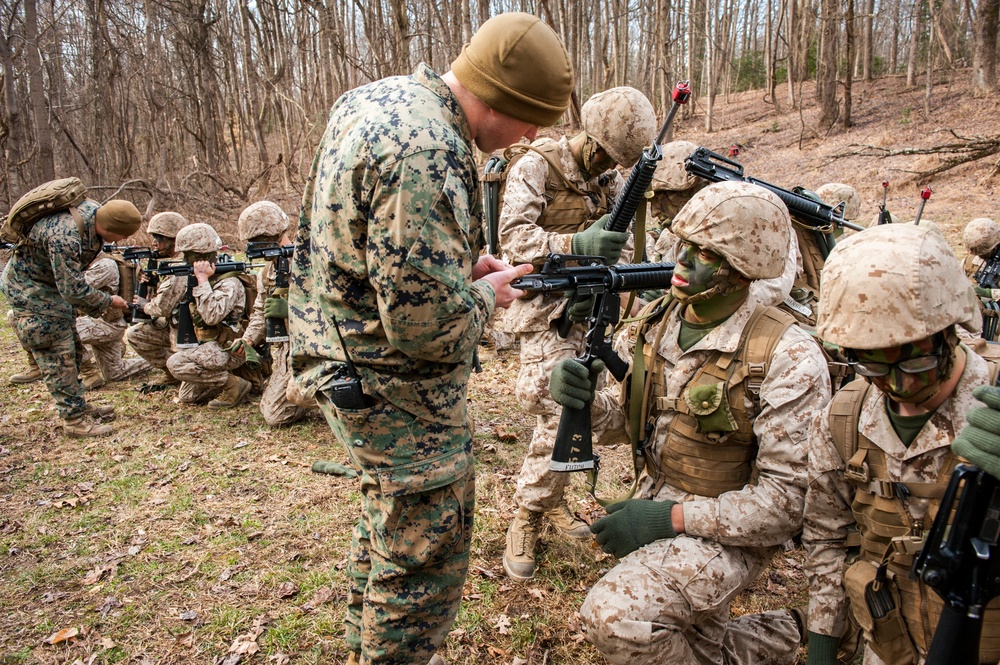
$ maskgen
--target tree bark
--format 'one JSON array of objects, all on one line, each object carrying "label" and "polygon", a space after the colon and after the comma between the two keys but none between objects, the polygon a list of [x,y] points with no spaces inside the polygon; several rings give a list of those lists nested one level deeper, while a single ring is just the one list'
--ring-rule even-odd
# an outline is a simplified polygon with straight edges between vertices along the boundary
[{"label": "tree bark", "polygon": [[822,0],[821,7],[822,42],[819,66],[818,81],[823,85],[819,94],[821,111],[819,123],[822,128],[829,128],[836,120],[838,115],[837,92],[837,55],[838,7],[837,0]]},{"label": "tree bark", "polygon": [[997,36],[1000,25],[1000,0],[979,0],[976,11],[974,46],[974,55],[972,77],[974,88],[980,91],[990,91],[997,87],[996,63],[997,59]]},{"label": "tree bark", "polygon": [[37,151],[34,161],[36,177],[42,182],[54,179],[55,170],[51,128],[48,121],[39,45],[36,0],[25,0],[24,7],[26,61],[29,73],[29,94],[34,124],[34,133]]}]

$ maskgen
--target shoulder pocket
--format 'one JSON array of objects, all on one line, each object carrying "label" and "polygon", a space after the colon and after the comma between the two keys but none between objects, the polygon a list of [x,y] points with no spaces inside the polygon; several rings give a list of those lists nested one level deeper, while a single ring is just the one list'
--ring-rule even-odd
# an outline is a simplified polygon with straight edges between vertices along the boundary
[{"label": "shoulder pocket", "polygon": [[463,286],[470,275],[474,258],[471,254],[469,239],[470,223],[470,194],[454,169],[449,169],[441,188],[433,202],[419,234],[408,252],[406,260],[411,266],[446,285],[455,288]]}]

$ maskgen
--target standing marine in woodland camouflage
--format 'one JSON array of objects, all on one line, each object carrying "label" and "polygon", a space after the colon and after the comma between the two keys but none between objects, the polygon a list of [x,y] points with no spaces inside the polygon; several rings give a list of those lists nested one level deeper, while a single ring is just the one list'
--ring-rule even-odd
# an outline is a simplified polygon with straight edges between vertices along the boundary
[{"label": "standing marine in woodland camouflage", "polygon": [[[646,472],[633,499],[608,506],[608,515],[590,526],[602,548],[622,560],[590,590],[580,612],[589,639],[611,663],[794,663],[803,633],[801,615],[783,610],[730,620],[730,603],[766,569],[775,553],[799,530],[806,488],[807,429],[831,396],[826,364],[817,343],[784,312],[758,304],[750,291],[752,280],[776,278],[785,265],[790,229],[787,209],[774,193],[743,182],[723,182],[699,190],[674,219],[671,228],[682,242],[669,295],[651,305],[644,322],[631,324],[624,345],[644,354],[644,376],[630,376],[645,388],[639,416]],[[625,426],[627,410],[638,406],[626,401],[620,384],[593,395],[593,372],[575,360],[564,360],[554,371],[549,388],[556,402],[579,409],[592,399],[592,419],[600,426]]]},{"label": "standing marine in woodland camouflage", "polygon": [[[614,166],[632,167],[657,133],[655,111],[646,97],[635,88],[617,87],[593,96],[582,106],[583,131],[570,139],[538,139],[529,147],[515,146],[506,152],[519,151],[508,165],[499,222],[501,248],[514,264],[541,263],[549,253],[599,255],[614,265],[631,236],[604,230],[606,217],[625,182]],[[535,549],[544,516],[561,534],[574,538],[590,539],[589,525],[569,510],[564,494],[571,475],[549,470],[561,408],[548,395],[548,379],[557,362],[580,355],[585,345],[585,325],[574,324],[565,338],[557,334],[562,317],[567,316],[567,299],[560,294],[538,294],[514,301],[506,316],[506,330],[520,336],[520,370],[515,391],[522,410],[536,417],[536,425],[518,478],[515,499],[519,510],[508,528],[503,563],[507,576],[516,581],[530,580],[535,572]]]},{"label": "standing marine in woodland camouflage", "polygon": [[88,417],[106,418],[114,415],[114,408],[88,405],[84,397],[84,388],[79,378],[79,366],[85,350],[76,330],[76,311],[95,316],[102,316],[109,307],[124,310],[128,305],[121,297],[103,292],[87,283],[84,271],[101,251],[104,243],[122,240],[132,235],[141,226],[141,217],[134,205],[127,201],[113,200],[101,206],[91,200],[85,200],[73,208],[43,217],[32,226],[25,241],[17,245],[0,278],[0,289],[11,308],[15,332],[23,347],[30,350],[48,390],[54,398],[64,432],[72,436],[101,436],[113,433],[110,425],[87,421]]},{"label": "standing marine in woodland camouflage", "polygon": [[[334,105],[307,184],[296,241],[289,302],[293,376],[307,397],[315,397],[333,432],[361,471],[362,512],[354,530],[347,566],[351,582],[345,626],[351,663],[425,664],[434,657],[456,616],[469,563],[475,495],[471,424],[466,403],[467,385],[482,332],[495,307],[506,307],[522,292],[511,289],[508,282],[529,271],[483,255],[482,202],[473,143],[486,154],[536,134],[539,125],[553,125],[568,106],[574,78],[567,54],[553,30],[529,13],[506,13],[486,21],[443,77],[421,63],[412,76],[384,79],[345,93]],[[352,378],[344,362],[349,353],[361,379]],[[335,329],[335,319],[344,333],[343,346]]]}]

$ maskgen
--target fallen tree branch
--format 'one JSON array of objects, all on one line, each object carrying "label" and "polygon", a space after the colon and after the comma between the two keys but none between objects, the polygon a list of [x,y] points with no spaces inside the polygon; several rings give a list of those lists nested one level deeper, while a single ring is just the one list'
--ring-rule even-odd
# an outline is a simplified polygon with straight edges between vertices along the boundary
[{"label": "fallen tree branch", "polygon": [[963,164],[976,161],[995,154],[1000,154],[1000,136],[988,137],[979,136],[962,137],[953,130],[946,130],[960,141],[941,144],[924,148],[910,147],[893,149],[865,144],[849,144],[849,149],[831,156],[832,159],[844,158],[853,156],[872,157],[883,159],[901,156],[926,155],[955,155],[937,167],[923,171],[898,169],[903,172],[910,173],[926,178],[949,170]]}]

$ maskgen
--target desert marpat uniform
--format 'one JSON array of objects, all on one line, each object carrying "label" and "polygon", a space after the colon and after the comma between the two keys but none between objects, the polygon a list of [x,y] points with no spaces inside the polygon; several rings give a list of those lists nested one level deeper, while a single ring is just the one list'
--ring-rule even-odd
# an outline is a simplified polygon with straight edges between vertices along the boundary
[{"label": "desert marpat uniform", "polygon": [[[625,182],[615,169],[586,180],[570,150],[567,138],[558,140],[542,139],[533,143],[555,160],[570,183],[588,196],[583,196],[565,187],[542,155],[529,150],[509,166],[499,223],[501,246],[513,264],[528,263],[544,258],[548,253],[571,254],[572,236],[609,211]],[[569,300],[563,296],[540,293],[514,301],[505,318],[505,330],[520,336],[520,368],[515,393],[524,412],[536,415],[536,424],[517,483],[516,500],[518,505],[534,512],[544,512],[553,508],[561,501],[571,475],[550,471],[549,464],[562,408],[549,397],[548,382],[553,369],[562,359],[579,356],[585,345],[585,326],[575,323],[566,339],[559,337],[556,328]]]},{"label": "desert marpat uniform", "polygon": [[111,304],[111,296],[89,285],[85,279],[84,270],[102,250],[103,242],[97,234],[94,218],[98,205],[87,199],[78,206],[82,218],[85,237],[81,238],[76,222],[69,210],[40,218],[28,233],[27,242],[18,246],[0,278],[0,289],[12,309],[16,333],[23,346],[30,350],[39,367],[46,386],[54,398],[59,416],[65,420],[80,416],[87,408],[83,386],[78,377],[79,365],[85,350],[75,328],[76,310],[90,316],[102,316]]},{"label": "desert marpat uniform", "polygon": [[[289,401],[285,394],[291,375],[289,342],[271,342],[269,346],[271,361],[271,371],[264,388],[260,404],[260,410],[267,424],[272,426],[289,424],[302,418],[309,410]],[[267,320],[264,315],[264,302],[271,294],[274,288],[276,267],[274,263],[269,262],[266,267],[257,273],[257,294],[243,338],[252,346],[258,345],[265,337]]]},{"label": "desert marpat uniform", "polygon": [[[233,272],[221,275],[213,275],[207,283],[193,287],[191,308],[199,341],[199,347],[177,350],[167,359],[166,368],[170,374],[182,382],[179,391],[179,402],[184,403],[201,403],[218,395],[226,384],[230,371],[242,365],[246,359],[224,350],[242,334],[241,317],[245,308],[246,292],[241,280]],[[176,344],[175,335],[170,342]]]},{"label": "desert marpat uniform", "polygon": [[[109,308],[100,318],[88,316],[78,316],[76,323],[78,333],[83,343],[91,347],[104,379],[108,381],[121,381],[150,370],[150,364],[141,358],[124,358],[126,350],[124,339],[127,323],[121,310]],[[85,273],[85,279],[92,287],[113,295],[118,292],[120,276],[118,266],[114,259],[108,256],[102,256],[97,258]]]},{"label": "desert marpat uniform", "polygon": [[[877,452],[867,454],[864,463],[871,473],[870,481],[857,485],[848,480],[848,464],[831,433],[830,409],[844,399],[835,399],[823,417],[818,420],[811,438],[809,462],[809,488],[806,499],[803,541],[810,556],[806,571],[810,580],[809,625],[811,631],[829,635],[840,635],[845,631],[848,608],[844,577],[848,531],[857,524],[863,544],[868,538],[874,552],[862,551],[862,557],[878,565],[884,545],[865,522],[873,518],[867,512],[874,506],[890,505],[893,512],[903,505],[906,515],[905,521],[920,532],[917,543],[930,526],[936,513],[937,501],[921,495],[926,484],[937,484],[942,491],[957,461],[950,449],[951,442],[965,424],[965,413],[978,405],[972,395],[973,388],[990,383],[990,371],[986,361],[962,345],[968,360],[955,392],[936,411],[909,446],[903,445],[886,412],[887,395],[873,385],[867,389],[855,427]],[[912,606],[914,596],[928,604],[932,623],[936,623],[942,607],[938,594],[923,585],[907,579],[915,551],[905,552],[900,549],[889,566],[903,593],[902,603],[911,634],[925,654],[933,633],[925,631]],[[900,482],[912,490],[911,497],[900,500],[894,491],[876,490],[876,495],[866,491],[878,485],[897,487]],[[884,662],[870,650],[865,659],[866,665],[880,665]],[[859,522],[852,506],[866,514]],[[1000,644],[994,637],[992,647],[995,654]],[[899,527],[899,535],[905,535],[906,527]]]},{"label": "desert marpat uniform", "polygon": [[[470,128],[458,101],[438,75],[421,63],[411,77],[392,77],[348,92],[335,104],[308,181],[296,242],[289,302],[293,373],[307,398],[315,395],[331,428],[362,472],[363,512],[353,534],[348,566],[351,584],[346,623],[347,646],[377,662],[426,663],[454,621],[468,567],[474,505],[474,472],[471,425],[465,401],[474,352],[495,303],[491,285],[470,278],[482,246],[482,205]],[[330,316],[335,314],[373,406],[356,412],[337,409],[324,392],[343,367],[344,355]]]},{"label": "desert marpat uniform", "polygon": [[[683,490],[674,471],[667,470],[678,453],[670,452],[669,435],[689,385],[703,367],[737,351],[743,330],[758,305],[751,295],[743,306],[686,352],[677,343],[681,322],[677,313],[668,317],[656,357],[663,365],[664,398],[660,398],[646,454],[647,474],[636,493],[637,498],[683,502],[685,533],[675,538],[656,541],[628,555],[591,589],[581,611],[589,636],[610,662],[731,663],[794,662],[801,635],[787,613],[767,613],[729,622],[729,603],[763,571],[782,544],[799,531],[806,480],[806,444],[810,425],[829,399],[830,387],[824,359],[815,341],[794,325],[786,329],[775,346],[768,371],[760,386],[759,408],[744,394],[744,405],[752,424],[752,441],[758,448],[753,463],[753,477],[746,486],[711,497]],[[614,386],[598,393],[592,411],[601,428],[624,427],[625,417]],[[645,332],[646,345],[654,345],[659,325]]]},{"label": "desert marpat uniform", "polygon": [[[187,284],[187,277],[170,275],[159,278],[154,296],[144,305],[143,310],[152,320],[135,324],[127,331],[127,342],[137,353],[154,367],[162,370],[166,369],[168,359],[175,350],[176,329],[172,324],[172,315],[185,293]],[[179,260],[180,256],[176,255],[169,260]]]}]

